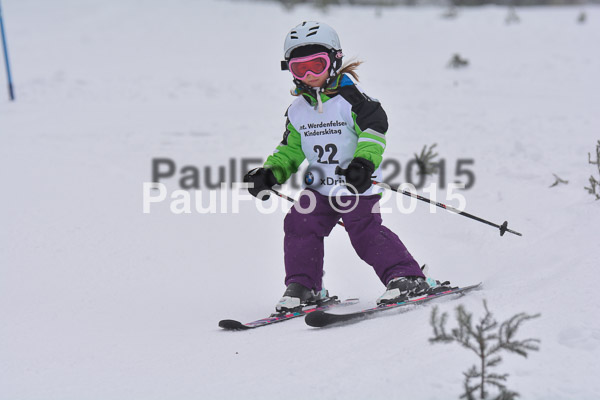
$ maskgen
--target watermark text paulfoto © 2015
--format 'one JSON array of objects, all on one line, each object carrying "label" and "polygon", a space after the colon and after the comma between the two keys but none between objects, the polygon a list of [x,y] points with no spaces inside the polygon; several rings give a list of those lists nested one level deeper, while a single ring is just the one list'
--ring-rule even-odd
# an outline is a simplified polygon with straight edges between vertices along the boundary
[{"label": "watermark text paulfoto \u00a9 2015", "polygon": [[[198,167],[194,165],[179,165],[171,158],[155,158],[151,160],[151,182],[161,183],[170,182],[177,184],[180,189],[188,190],[197,189],[220,189],[223,183],[228,183],[230,188],[234,182],[241,182],[244,176],[250,169],[262,166],[264,162],[263,158],[253,158],[229,159],[227,165]],[[418,161],[414,158],[405,163],[404,169],[401,162],[392,158],[385,158],[380,166],[383,175],[381,182],[394,187],[404,183],[408,183],[414,185],[416,189],[422,189],[427,183],[427,176],[421,173]],[[454,179],[451,183],[462,184],[465,190],[472,188],[476,180],[472,168],[475,163],[474,159],[461,158],[456,160],[453,171]],[[452,179],[449,171],[452,170],[452,165],[443,158],[435,163],[431,163],[431,167],[436,168],[435,178],[440,189],[446,187],[447,179]],[[306,178],[308,170],[303,173],[299,171],[291,176],[287,183],[291,189],[302,189],[302,183]]]},{"label": "watermark text paulfoto \u00a9 2015", "polygon": [[[184,166],[179,170],[178,183],[181,188],[169,192],[166,185],[158,180],[164,180],[172,186],[172,178],[176,176],[176,163],[169,159],[154,159],[152,165],[153,182],[143,183],[143,212],[148,213],[167,204],[170,212],[177,214],[240,213],[240,203],[253,202],[260,213],[287,212],[291,206],[290,202],[273,195],[270,201],[264,202],[254,199],[247,191],[248,183],[235,182],[235,170],[236,160],[230,159],[230,182],[225,182],[225,167],[219,167],[219,175],[222,180],[217,187],[214,182],[210,182],[210,168],[206,166],[204,170],[209,189],[198,190],[200,179],[200,169],[191,165]],[[403,213],[412,213],[416,207],[416,198],[411,196],[412,192],[416,197],[417,186],[410,182],[392,186],[410,197],[404,197],[385,189],[391,188],[386,182],[397,176],[400,170],[400,163],[387,163],[393,166],[395,173],[385,179],[376,187],[381,194],[382,198],[374,212],[389,213],[395,209]],[[425,188],[420,179],[419,184],[424,194],[431,199],[430,212],[434,213],[438,210],[435,204],[438,200],[438,189],[445,190],[445,197],[443,201],[451,202],[450,206],[462,211],[466,206],[466,198],[455,189],[464,189],[466,185],[462,182],[456,182],[440,187],[437,182],[430,182]],[[344,190],[340,191],[340,181],[337,177],[333,183],[321,179],[321,184],[329,186],[327,190],[333,209],[352,203],[354,196]],[[468,184],[472,187],[474,180],[473,171],[460,169],[461,165],[472,164],[472,160],[458,160],[456,170],[468,176]],[[308,196],[308,207],[302,208],[301,212],[310,213],[316,203],[314,195],[311,191],[302,191],[298,196]],[[240,163],[242,174],[250,168],[252,163],[262,165],[261,159],[242,159]],[[301,186],[290,183],[276,189],[286,193],[297,191]],[[299,170],[296,176],[305,176],[305,184],[310,183],[307,177],[313,175],[308,169],[303,175]],[[440,176],[440,183],[445,182],[445,176]],[[346,213],[354,207],[344,208]],[[445,168],[440,170],[445,174]]]}]

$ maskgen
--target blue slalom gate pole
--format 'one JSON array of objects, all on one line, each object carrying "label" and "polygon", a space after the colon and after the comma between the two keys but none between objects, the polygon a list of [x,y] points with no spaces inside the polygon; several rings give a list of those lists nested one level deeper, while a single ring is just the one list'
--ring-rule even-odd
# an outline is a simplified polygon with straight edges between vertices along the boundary
[{"label": "blue slalom gate pole", "polygon": [[11,101],[14,101],[14,93],[11,73],[9,60],[5,33],[3,20],[1,6],[0,7],[0,33],[2,37],[2,41],[4,53],[4,56],[6,68],[8,83],[9,97]]}]

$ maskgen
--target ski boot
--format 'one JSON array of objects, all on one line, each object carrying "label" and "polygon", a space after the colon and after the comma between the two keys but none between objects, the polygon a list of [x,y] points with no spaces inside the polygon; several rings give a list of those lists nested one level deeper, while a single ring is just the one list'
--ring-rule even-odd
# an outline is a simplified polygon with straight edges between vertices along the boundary
[{"label": "ski boot", "polygon": [[335,300],[335,297],[329,297],[328,291],[324,287],[321,291],[316,292],[298,283],[294,282],[287,286],[286,290],[276,306],[277,313],[284,313],[297,311],[308,305],[322,305],[331,301]]},{"label": "ski boot", "polygon": [[412,277],[401,277],[395,278],[388,282],[385,292],[377,300],[377,305],[390,304],[404,301],[410,298],[434,294],[451,289],[449,281],[441,282],[430,278],[416,277]]}]

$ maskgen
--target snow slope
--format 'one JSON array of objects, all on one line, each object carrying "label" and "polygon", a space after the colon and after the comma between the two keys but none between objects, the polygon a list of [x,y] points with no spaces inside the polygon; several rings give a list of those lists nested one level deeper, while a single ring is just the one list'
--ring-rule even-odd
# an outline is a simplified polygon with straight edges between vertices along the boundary
[{"label": "snow slope", "polygon": [[[0,177],[3,182],[0,279],[0,399],[357,399],[374,398],[450,399],[460,396],[462,373],[477,360],[457,346],[428,345],[430,306],[404,314],[326,330],[311,330],[300,320],[244,333],[221,332],[216,325],[221,318],[257,319],[270,311],[283,291],[282,212],[263,215],[248,201],[234,214],[172,214],[166,201],[142,213],[142,183],[150,181],[152,158],[169,157],[178,165],[227,167],[231,158],[266,157],[280,139],[292,80],[278,69],[284,33],[304,19],[324,20],[338,29],[346,55],[366,60],[359,70],[363,88],[383,103],[390,120],[387,156],[405,163],[425,144],[435,143],[448,164],[447,181],[452,181],[456,159],[474,158],[475,186],[466,192],[467,211],[525,233],[523,237],[500,236],[493,228],[441,211],[432,216],[424,204],[407,216],[395,211],[383,217],[419,261],[430,264],[433,275],[461,284],[484,281],[485,289],[454,302],[440,302],[441,310],[451,312],[458,303],[481,316],[483,298],[500,320],[522,311],[543,314],[523,327],[519,337],[540,337],[543,346],[526,360],[509,354],[497,371],[510,373],[508,385],[525,399],[599,399],[600,327],[597,296],[600,204],[582,189],[595,169],[586,160],[599,138],[600,7],[587,7],[588,23],[575,24],[580,7],[519,9],[521,24],[505,26],[505,8],[486,7],[463,10],[455,21],[442,20],[440,8],[385,8],[379,17],[372,8],[331,8],[325,13],[299,6],[290,14],[276,4],[214,1],[3,0],[3,8],[18,101],[11,103],[0,95]],[[326,286],[341,297],[360,297],[368,306],[384,288],[354,253],[344,231],[336,228],[326,242]],[[472,62],[464,71],[444,68],[451,55],[457,52]],[[551,190],[552,172],[570,181]],[[178,189],[177,177],[164,181],[170,190]]]}]

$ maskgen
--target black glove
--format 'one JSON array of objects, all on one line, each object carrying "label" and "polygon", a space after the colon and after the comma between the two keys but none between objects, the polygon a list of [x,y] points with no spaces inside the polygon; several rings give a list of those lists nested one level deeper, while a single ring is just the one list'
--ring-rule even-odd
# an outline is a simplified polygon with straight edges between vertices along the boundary
[{"label": "black glove", "polygon": [[270,169],[260,168],[255,168],[247,173],[244,177],[243,181],[248,183],[252,183],[254,184],[252,188],[248,188],[249,193],[263,201],[267,201],[270,197],[269,193],[259,198],[259,193],[262,191],[269,190],[278,183],[273,173]]},{"label": "black glove", "polygon": [[358,157],[353,159],[347,168],[345,173],[346,181],[349,190],[353,193],[357,193],[362,194],[371,187],[372,183],[371,177],[374,171],[374,165],[371,161]]}]

